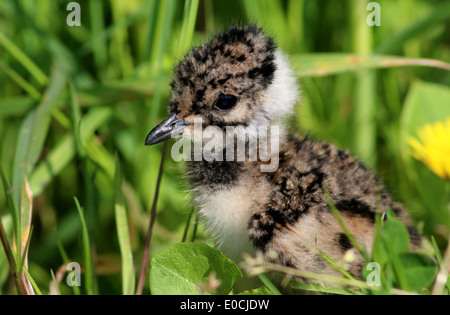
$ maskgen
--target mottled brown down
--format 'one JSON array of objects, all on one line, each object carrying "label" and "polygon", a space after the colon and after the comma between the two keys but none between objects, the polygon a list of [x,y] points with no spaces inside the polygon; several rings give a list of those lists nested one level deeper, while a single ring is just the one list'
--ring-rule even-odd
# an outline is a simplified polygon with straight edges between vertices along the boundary
[{"label": "mottled brown down", "polygon": [[[288,135],[283,120],[293,112],[293,108],[298,99],[296,80],[286,58],[276,46],[273,40],[262,32],[258,27],[252,25],[247,27],[234,27],[216,36],[208,43],[192,49],[175,70],[168,112],[191,124],[195,118],[202,118],[202,127],[215,126],[224,129],[228,126],[239,126],[249,130],[253,127],[278,125],[281,129],[278,170],[268,173],[260,171],[261,161],[193,161],[187,163],[188,176],[193,189],[194,200],[210,234],[227,256],[240,261],[244,252],[253,254],[257,251],[262,253],[266,260],[302,270],[323,273],[335,273],[321,253],[337,261],[341,261],[348,251],[354,251],[353,246],[330,209],[330,202],[335,206],[349,231],[359,245],[370,254],[373,246],[376,214],[391,210],[407,224],[413,246],[419,245],[420,239],[414,227],[408,222],[406,212],[400,204],[394,201],[380,180],[360,162],[346,151],[340,150],[333,145],[294,135]],[[220,95],[231,95],[237,98],[237,105],[228,111],[218,110],[215,105]],[[353,260],[348,261],[348,271],[356,277],[360,277],[365,261],[356,251]],[[223,155],[232,148],[225,147]],[[193,130],[193,124],[186,129]]]}]

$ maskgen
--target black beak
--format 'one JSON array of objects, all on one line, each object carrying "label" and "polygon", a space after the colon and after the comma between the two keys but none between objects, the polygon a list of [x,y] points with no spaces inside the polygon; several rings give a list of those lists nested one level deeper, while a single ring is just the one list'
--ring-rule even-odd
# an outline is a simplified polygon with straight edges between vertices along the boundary
[{"label": "black beak", "polygon": [[177,136],[182,133],[185,128],[189,123],[183,120],[177,118],[176,113],[172,114],[152,130],[147,136],[145,141],[145,145],[147,146],[159,143],[169,139]]}]

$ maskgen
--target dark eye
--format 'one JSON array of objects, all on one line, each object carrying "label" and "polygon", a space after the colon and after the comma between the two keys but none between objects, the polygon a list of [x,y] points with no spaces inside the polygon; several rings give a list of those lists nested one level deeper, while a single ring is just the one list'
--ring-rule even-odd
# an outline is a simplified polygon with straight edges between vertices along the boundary
[{"label": "dark eye", "polygon": [[228,111],[235,107],[238,101],[238,99],[236,96],[232,95],[222,95],[216,100],[215,105],[215,107],[220,110],[224,111]]}]

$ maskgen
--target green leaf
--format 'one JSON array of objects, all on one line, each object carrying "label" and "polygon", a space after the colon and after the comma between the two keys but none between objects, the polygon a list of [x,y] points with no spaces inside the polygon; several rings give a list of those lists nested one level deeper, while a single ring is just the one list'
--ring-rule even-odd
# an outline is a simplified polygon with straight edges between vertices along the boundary
[{"label": "green leaf", "polygon": [[389,248],[398,254],[407,252],[409,249],[410,240],[409,239],[409,234],[404,224],[398,220],[391,218],[385,224],[383,228],[384,238],[386,243],[389,244]]},{"label": "green leaf", "polygon": [[381,268],[386,270],[385,276],[389,284],[396,278],[401,288],[405,290],[409,290],[409,287],[406,274],[400,258],[400,255],[408,252],[410,243],[409,234],[404,224],[393,216],[388,214],[387,219],[383,224],[379,224],[376,234],[376,236],[373,248],[373,259],[382,266]]},{"label": "green leaf", "polygon": [[214,277],[221,283],[216,292],[218,294],[226,294],[230,292],[236,279],[242,276],[238,267],[218,250],[201,243],[178,243],[167,248],[158,253],[151,261],[150,278],[150,289],[152,294],[160,295],[164,294],[187,295],[203,294],[201,287],[207,285],[210,277]]},{"label": "green leaf", "polygon": [[380,227],[376,232],[372,252],[372,259],[376,262],[382,265],[383,265],[388,261],[389,257],[384,246],[384,244],[382,232]]},{"label": "green leaf", "polygon": [[379,226],[376,235],[373,248],[373,259],[378,263],[382,264],[386,263],[389,259],[389,252],[386,247],[388,246],[393,253],[398,254],[408,252],[410,242],[409,238],[409,234],[406,228],[403,223],[398,220],[394,218],[390,218],[381,226]]},{"label": "green leaf", "polygon": [[427,257],[422,255],[411,253],[405,253],[400,255],[400,259],[404,268],[409,288],[417,291],[428,288],[433,283],[438,271],[437,266]]}]

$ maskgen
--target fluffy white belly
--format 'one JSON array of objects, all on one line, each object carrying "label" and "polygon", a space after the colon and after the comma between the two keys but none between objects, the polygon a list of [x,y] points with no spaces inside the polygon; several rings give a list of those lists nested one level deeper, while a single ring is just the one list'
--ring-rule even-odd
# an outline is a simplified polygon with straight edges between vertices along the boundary
[{"label": "fluffy white belly", "polygon": [[200,208],[200,214],[206,225],[207,231],[214,239],[218,248],[229,258],[239,262],[242,258],[242,252],[253,254],[253,248],[248,237],[248,224],[255,207],[254,196],[247,186],[241,184],[229,189],[208,193],[201,193],[197,195],[196,200],[199,204]]}]

